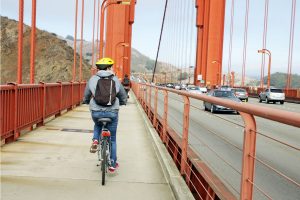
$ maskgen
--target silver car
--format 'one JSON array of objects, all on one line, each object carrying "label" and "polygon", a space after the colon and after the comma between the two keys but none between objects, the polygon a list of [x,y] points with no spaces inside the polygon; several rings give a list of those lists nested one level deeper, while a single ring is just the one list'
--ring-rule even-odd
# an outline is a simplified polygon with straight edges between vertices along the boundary
[{"label": "silver car", "polygon": [[237,98],[238,98],[242,101],[248,102],[248,94],[246,90],[241,88],[232,88],[231,90]]},{"label": "silver car", "polygon": [[285,98],[285,94],[282,89],[274,88],[267,88],[267,89],[259,94],[259,102],[266,101],[266,103],[267,103],[274,102],[272,103],[280,102],[280,104],[284,104]]}]

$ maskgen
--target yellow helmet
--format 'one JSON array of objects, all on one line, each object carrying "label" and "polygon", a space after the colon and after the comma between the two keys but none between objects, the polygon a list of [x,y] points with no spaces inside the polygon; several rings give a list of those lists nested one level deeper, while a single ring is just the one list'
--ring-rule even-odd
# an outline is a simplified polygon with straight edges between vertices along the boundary
[{"label": "yellow helmet", "polygon": [[107,58],[103,58],[97,61],[96,64],[97,68],[101,70],[104,70],[110,67],[114,64],[114,62],[111,58],[105,57]]}]

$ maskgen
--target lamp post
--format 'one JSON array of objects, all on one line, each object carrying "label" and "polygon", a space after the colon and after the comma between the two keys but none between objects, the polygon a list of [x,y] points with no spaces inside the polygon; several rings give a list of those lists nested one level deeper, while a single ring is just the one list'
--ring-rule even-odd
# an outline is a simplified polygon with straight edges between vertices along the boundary
[{"label": "lamp post", "polygon": [[120,77],[123,78],[123,65],[121,65],[121,62],[122,59],[124,59],[128,60],[129,58],[126,56],[122,56],[117,59],[118,60],[116,61],[121,61],[119,62],[117,63],[119,63],[119,66],[117,66],[117,75],[120,79]]},{"label": "lamp post", "polygon": [[[118,58],[117,55],[118,57],[117,53],[118,47],[122,46],[125,47],[129,47],[129,44],[125,42],[120,42],[116,44],[115,47],[115,52],[114,56],[115,58]],[[118,63],[118,59],[116,59],[116,61],[117,71],[119,69],[118,67],[119,61]],[[117,72],[118,74],[118,71]]]},{"label": "lamp post", "polygon": [[104,13],[106,8],[111,5],[118,4],[126,5],[130,5],[130,0],[120,0],[109,2],[107,1],[109,0],[103,0],[101,7],[100,26],[100,36],[99,53],[99,58],[102,58],[103,56],[103,43],[104,27]]},{"label": "lamp post", "polygon": [[[268,54],[269,58],[268,68],[268,72],[267,85],[268,89],[270,86],[270,76],[271,62],[271,52],[267,49],[262,49],[257,51],[259,52],[257,53],[261,53]],[[263,84],[262,85],[263,87]]]}]

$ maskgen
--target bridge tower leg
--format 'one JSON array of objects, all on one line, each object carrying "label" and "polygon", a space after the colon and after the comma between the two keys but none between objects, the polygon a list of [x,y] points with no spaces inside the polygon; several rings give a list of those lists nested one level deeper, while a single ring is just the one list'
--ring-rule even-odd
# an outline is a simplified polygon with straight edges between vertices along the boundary
[{"label": "bridge tower leg", "polygon": [[[196,22],[197,30],[197,41],[196,64],[194,76],[194,83],[199,86],[200,84],[210,86],[221,85],[222,69],[223,40],[224,29],[225,9],[225,0],[196,0],[197,16]],[[202,84],[198,75],[202,75]]]},{"label": "bridge tower leg", "polygon": [[114,69],[117,74],[119,78],[123,78],[125,74],[130,74],[131,49],[132,25],[134,22],[134,16],[135,6],[136,0],[131,0],[131,5],[112,5],[107,8],[106,25],[106,29],[104,41],[104,57],[111,57],[115,60],[115,64]]}]

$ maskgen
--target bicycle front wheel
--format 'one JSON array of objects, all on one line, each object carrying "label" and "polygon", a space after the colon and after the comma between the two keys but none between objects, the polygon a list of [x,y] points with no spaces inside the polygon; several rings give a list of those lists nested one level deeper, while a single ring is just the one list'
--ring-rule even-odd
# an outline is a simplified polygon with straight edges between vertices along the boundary
[{"label": "bicycle front wheel", "polygon": [[102,161],[101,165],[102,175],[102,185],[105,185],[105,176],[107,165],[106,167],[107,161],[106,151],[107,149],[107,139],[105,138],[103,142],[102,151]]}]

